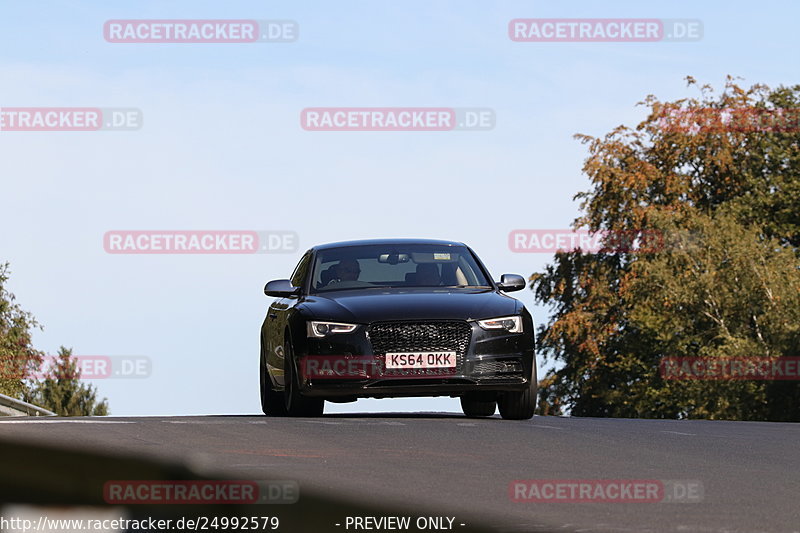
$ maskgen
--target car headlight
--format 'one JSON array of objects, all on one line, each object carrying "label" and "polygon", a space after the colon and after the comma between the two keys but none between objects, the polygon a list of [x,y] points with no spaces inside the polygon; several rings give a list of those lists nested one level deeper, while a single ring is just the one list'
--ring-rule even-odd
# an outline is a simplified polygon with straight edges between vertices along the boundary
[{"label": "car headlight", "polygon": [[358,326],[355,324],[340,323],[334,322],[312,321],[307,322],[307,331],[308,337],[322,338],[332,334],[343,333],[349,333],[355,330]]},{"label": "car headlight", "polygon": [[488,330],[496,330],[501,329],[511,333],[523,333],[522,316],[508,316],[506,317],[502,317],[476,321],[481,328]]}]

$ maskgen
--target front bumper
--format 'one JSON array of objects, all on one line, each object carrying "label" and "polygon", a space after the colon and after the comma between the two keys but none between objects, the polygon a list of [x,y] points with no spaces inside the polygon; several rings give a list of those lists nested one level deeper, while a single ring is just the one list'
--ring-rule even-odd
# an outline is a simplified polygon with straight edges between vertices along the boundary
[{"label": "front bumper", "polygon": [[[301,393],[307,396],[336,398],[340,397],[373,398],[427,396],[460,396],[468,392],[483,391],[489,392],[522,391],[528,387],[535,362],[532,326],[529,322],[523,334],[483,330],[475,322],[460,322],[469,325],[469,339],[460,347],[454,349],[458,354],[456,367],[422,371],[408,370],[398,371],[385,368],[385,345],[369,335],[371,328],[364,326],[349,334],[339,334],[319,339],[308,338],[303,353],[296,353]],[[435,347],[427,351],[438,351]]]}]

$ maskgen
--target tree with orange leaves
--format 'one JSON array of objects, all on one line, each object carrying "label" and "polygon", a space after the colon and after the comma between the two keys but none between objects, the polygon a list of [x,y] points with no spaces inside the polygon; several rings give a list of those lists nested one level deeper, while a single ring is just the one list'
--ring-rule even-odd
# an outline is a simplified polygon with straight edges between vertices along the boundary
[{"label": "tree with orange leaves", "polygon": [[[538,343],[545,357],[559,363],[540,386],[540,402],[549,413],[568,412],[578,416],[784,420],[800,421],[800,382],[794,381],[720,380],[665,380],[659,372],[660,363],[669,358],[775,358],[800,356],[800,98],[800,86],[773,89],[759,84],[744,90],[729,76],[722,94],[716,95],[710,86],[700,87],[700,97],[665,103],[650,95],[641,104],[649,107],[648,117],[633,129],[621,125],[603,138],[577,136],[590,150],[583,169],[592,183],[591,190],[577,194],[582,212],[573,227],[632,236],[629,248],[610,244],[602,253],[559,252],[545,270],[530,276],[536,299],[552,308],[551,319],[538,330]],[[636,247],[636,235],[659,234],[659,247]]]}]

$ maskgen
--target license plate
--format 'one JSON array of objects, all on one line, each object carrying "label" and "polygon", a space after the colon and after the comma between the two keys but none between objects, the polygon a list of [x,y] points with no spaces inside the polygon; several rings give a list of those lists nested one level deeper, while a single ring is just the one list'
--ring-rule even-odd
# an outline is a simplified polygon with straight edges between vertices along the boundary
[{"label": "license plate", "polygon": [[452,368],[456,366],[456,352],[399,352],[395,353],[386,353],[386,368],[391,369],[435,368]]}]

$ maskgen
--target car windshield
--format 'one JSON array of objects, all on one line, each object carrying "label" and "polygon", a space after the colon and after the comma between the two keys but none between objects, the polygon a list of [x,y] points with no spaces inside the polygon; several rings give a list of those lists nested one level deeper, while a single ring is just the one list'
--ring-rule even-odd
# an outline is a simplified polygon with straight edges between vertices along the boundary
[{"label": "car windshield", "polygon": [[324,291],[359,288],[392,287],[489,287],[490,283],[470,251],[464,246],[417,244],[367,245],[325,249],[317,253],[312,275],[312,291]]}]

